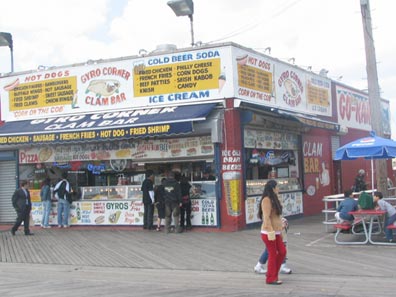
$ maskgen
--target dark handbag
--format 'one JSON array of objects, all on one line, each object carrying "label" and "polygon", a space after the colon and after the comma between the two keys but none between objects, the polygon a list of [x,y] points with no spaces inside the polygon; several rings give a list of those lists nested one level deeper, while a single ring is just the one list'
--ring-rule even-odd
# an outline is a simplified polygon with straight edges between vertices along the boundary
[{"label": "dark handbag", "polygon": [[66,199],[70,205],[71,203],[72,205],[73,200],[72,195],[71,193],[67,193],[64,195],[66,195]]}]

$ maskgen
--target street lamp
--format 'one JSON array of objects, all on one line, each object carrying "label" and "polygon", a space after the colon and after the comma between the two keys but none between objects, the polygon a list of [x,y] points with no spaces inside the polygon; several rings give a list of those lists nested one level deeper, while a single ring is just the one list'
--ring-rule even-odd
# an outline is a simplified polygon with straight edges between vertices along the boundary
[{"label": "street lamp", "polygon": [[190,18],[191,32],[191,45],[193,46],[195,45],[194,40],[193,21],[194,5],[192,0],[171,0],[167,2],[168,6],[170,6],[176,15],[177,16],[187,16]]},{"label": "street lamp", "polygon": [[12,35],[9,33],[4,32],[0,32],[0,46],[7,46],[10,48],[11,58],[11,72],[14,72],[13,57],[13,44]]}]

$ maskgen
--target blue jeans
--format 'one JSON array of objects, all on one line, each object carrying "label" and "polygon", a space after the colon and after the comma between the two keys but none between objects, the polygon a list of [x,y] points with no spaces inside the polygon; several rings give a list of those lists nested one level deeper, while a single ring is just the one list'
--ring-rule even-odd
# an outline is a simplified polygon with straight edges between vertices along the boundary
[{"label": "blue jeans", "polygon": [[51,200],[47,200],[42,202],[43,210],[42,225],[47,227],[49,223],[49,217],[51,209]]},{"label": "blue jeans", "polygon": [[[259,259],[259,263],[261,264],[265,264],[267,262],[268,258],[268,252],[267,248],[266,248],[261,255]],[[286,262],[286,257],[285,257],[282,263],[283,264],[287,263]],[[285,245],[286,247],[286,243],[284,243]]]},{"label": "blue jeans", "polygon": [[389,217],[387,217],[385,227],[385,231],[386,239],[389,240],[393,239],[393,230],[391,229],[387,229],[386,227],[393,224],[396,220],[396,214]]},{"label": "blue jeans", "polygon": [[69,226],[69,219],[70,209],[70,205],[68,201],[64,199],[59,199],[58,202],[58,206],[57,210],[58,214],[58,225],[61,226]]}]

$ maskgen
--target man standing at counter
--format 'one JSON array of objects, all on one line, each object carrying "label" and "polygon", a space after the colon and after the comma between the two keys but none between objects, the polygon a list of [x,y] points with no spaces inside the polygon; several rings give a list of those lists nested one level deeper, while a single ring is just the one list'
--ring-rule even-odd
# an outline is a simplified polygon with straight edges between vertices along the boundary
[{"label": "man standing at counter", "polygon": [[153,224],[154,202],[154,172],[151,170],[147,170],[146,175],[146,177],[142,184],[141,189],[143,193],[144,214],[143,229],[147,229],[150,230],[154,229]]},{"label": "man standing at counter", "polygon": [[63,172],[62,175],[62,179],[55,185],[54,190],[54,194],[58,202],[57,213],[58,211],[58,228],[67,228],[71,225],[69,225],[70,208],[70,203],[67,198],[70,193],[71,193],[71,189],[69,181],[67,180],[67,176],[68,176],[67,172]]},{"label": "man standing at counter", "polygon": [[182,230],[180,227],[180,208],[182,205],[181,187],[179,182],[175,178],[175,172],[168,172],[168,178],[164,181],[165,197],[165,229],[166,233],[170,233],[171,216],[173,216],[173,220],[175,225],[175,231],[181,234]]}]

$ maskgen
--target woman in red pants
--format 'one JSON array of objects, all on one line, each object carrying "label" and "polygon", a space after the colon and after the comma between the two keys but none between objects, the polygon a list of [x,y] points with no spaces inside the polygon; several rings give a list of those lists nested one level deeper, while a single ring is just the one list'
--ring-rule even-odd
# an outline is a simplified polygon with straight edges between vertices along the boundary
[{"label": "woman in red pants", "polygon": [[278,274],[282,263],[286,255],[286,248],[283,242],[281,231],[282,233],[282,205],[278,197],[279,190],[277,186],[277,182],[274,180],[269,180],[265,185],[260,204],[261,206],[258,213],[259,218],[263,221],[261,228],[261,237],[265,244],[269,254],[266,277],[266,284],[279,285],[283,283],[278,278]]}]

